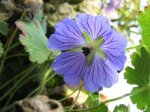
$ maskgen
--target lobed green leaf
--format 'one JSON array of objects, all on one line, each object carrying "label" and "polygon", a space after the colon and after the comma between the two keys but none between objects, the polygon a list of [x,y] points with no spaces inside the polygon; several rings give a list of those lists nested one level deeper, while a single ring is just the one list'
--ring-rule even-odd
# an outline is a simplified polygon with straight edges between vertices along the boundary
[{"label": "lobed green leaf", "polygon": [[129,84],[133,84],[138,86],[134,88],[133,87],[132,93],[134,94],[131,97],[131,101],[135,104],[137,104],[137,107],[140,109],[145,110],[149,108],[150,108],[150,55],[148,51],[144,48],[141,48],[141,52],[140,55],[136,53],[134,53],[131,57],[132,59],[132,63],[133,67],[127,67],[126,70],[125,74],[125,78]]},{"label": "lobed green leaf", "polygon": [[144,11],[141,11],[139,14],[139,16],[138,21],[141,27],[142,31],[142,38],[144,46],[148,49],[149,53],[150,51],[150,6],[146,7],[145,7]]},{"label": "lobed green leaf", "polygon": [[114,112],[130,112],[130,111],[129,107],[123,104],[120,104],[118,107],[117,105],[113,111]]},{"label": "lobed green leaf", "polygon": [[146,87],[143,91],[139,92],[138,92],[140,88],[141,90],[141,87],[135,87],[134,89],[133,87],[132,93],[136,93],[137,91],[137,94],[131,96],[131,101],[135,104],[136,104],[139,109],[144,110],[149,110],[150,106],[150,87]]},{"label": "lobed green leaf", "polygon": [[27,52],[29,53],[30,57],[29,57],[32,62],[36,62],[40,64],[47,60],[50,54],[50,50],[48,48],[47,43],[48,39],[46,38],[45,33],[42,28],[40,24],[37,20],[34,20],[30,22],[21,21],[17,21],[16,23],[17,27],[21,30],[23,34],[21,34],[19,39],[21,43],[21,44],[25,46]]}]

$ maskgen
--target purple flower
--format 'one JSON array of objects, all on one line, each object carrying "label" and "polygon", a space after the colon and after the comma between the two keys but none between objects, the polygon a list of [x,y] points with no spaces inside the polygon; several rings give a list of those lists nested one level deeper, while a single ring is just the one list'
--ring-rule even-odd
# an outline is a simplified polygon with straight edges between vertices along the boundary
[{"label": "purple flower", "polygon": [[110,0],[110,1],[107,5],[107,6],[106,10],[111,11],[113,9],[118,9],[120,6],[122,2],[122,0]]},{"label": "purple flower", "polygon": [[123,69],[125,61],[126,61],[125,51],[126,43],[127,43],[126,38],[123,37],[118,33],[112,29],[107,18],[101,15],[99,16],[93,16],[86,14],[79,14],[76,18],[76,20],[69,19],[67,18],[58,23],[55,27],[55,33],[51,35],[48,41],[48,45],[50,49],[63,51],[61,52],[63,53],[56,57],[53,64],[52,63],[52,68],[59,74],[65,75],[64,76],[64,81],[67,83],[73,85],[71,86],[76,86],[81,80],[82,82],[83,80],[85,89],[91,92],[94,92],[99,90],[99,88],[104,87],[110,87],[115,83],[118,81],[118,72],[116,71],[120,71]]}]

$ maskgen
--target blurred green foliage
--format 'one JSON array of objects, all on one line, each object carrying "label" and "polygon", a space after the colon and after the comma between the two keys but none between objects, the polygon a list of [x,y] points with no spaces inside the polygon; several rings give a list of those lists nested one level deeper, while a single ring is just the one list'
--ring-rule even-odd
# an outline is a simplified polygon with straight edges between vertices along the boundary
[{"label": "blurred green foliage", "polygon": [[61,21],[63,19],[67,17],[70,18],[75,18],[78,13],[88,13],[93,15],[97,15],[100,14],[101,11],[99,5],[101,3],[100,0],[90,0],[92,1],[84,0],[78,0],[75,2],[72,0],[63,0],[65,1],[58,0],[54,0],[56,1],[46,2],[45,5],[45,12],[48,18],[48,22],[52,27],[57,23]]},{"label": "blurred green foliage", "polygon": [[3,21],[0,21],[0,33],[4,34],[2,35],[7,35],[8,33],[8,29],[9,31],[7,23]]}]

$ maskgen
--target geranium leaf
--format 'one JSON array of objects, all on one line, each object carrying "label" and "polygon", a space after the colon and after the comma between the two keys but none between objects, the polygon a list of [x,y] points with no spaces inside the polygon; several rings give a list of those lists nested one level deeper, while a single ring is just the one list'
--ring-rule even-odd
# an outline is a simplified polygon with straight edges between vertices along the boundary
[{"label": "geranium leaf", "polygon": [[47,41],[48,41],[42,28],[40,24],[37,20],[34,20],[30,22],[21,21],[17,21],[16,23],[17,27],[21,30],[23,34],[20,34],[20,38],[19,39],[23,46],[24,45],[25,47],[27,52],[29,53],[30,57],[29,57],[32,62],[36,62],[40,64],[47,60],[50,54],[50,51],[48,47],[47,46]]},{"label": "geranium leaf", "polygon": [[130,111],[129,107],[123,104],[120,104],[118,107],[117,105],[113,111],[114,112],[130,112]]},{"label": "geranium leaf", "polygon": [[35,19],[39,21],[44,32],[46,35],[47,30],[46,19],[46,17],[44,17],[43,11],[41,11],[35,15]]},{"label": "geranium leaf", "polygon": [[128,83],[131,84],[137,85],[137,87],[133,88],[132,93],[134,94],[131,97],[131,101],[135,104],[137,104],[137,107],[140,109],[144,110],[150,108],[150,55],[146,49],[145,48],[141,48],[141,52],[140,55],[136,53],[135,53],[131,56],[132,60],[132,63],[133,67],[128,67],[126,68],[125,77],[126,78]]},{"label": "geranium leaf", "polygon": [[150,51],[150,7],[148,6],[149,7],[145,7],[144,11],[141,11],[139,14],[139,16],[138,21],[141,27],[142,31],[142,38],[144,46],[146,46],[146,48],[148,48],[149,53]]},{"label": "geranium leaf", "polygon": [[144,91],[138,92],[141,88],[142,87],[135,87],[134,89],[133,87],[132,93],[133,93],[137,92],[138,93],[132,96],[131,97],[131,101],[135,104],[136,104],[139,109],[144,110],[148,110],[150,107],[150,87],[144,87],[146,88],[142,90]]}]

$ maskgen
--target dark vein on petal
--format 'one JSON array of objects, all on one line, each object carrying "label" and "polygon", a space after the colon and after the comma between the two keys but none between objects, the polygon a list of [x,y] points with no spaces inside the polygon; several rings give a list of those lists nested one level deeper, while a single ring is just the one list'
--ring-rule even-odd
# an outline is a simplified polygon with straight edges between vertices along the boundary
[{"label": "dark vein on petal", "polygon": [[92,65],[94,66],[92,67],[93,69],[92,73],[94,74],[91,74],[92,76],[93,85],[94,84],[98,85],[94,82],[94,76],[95,76],[94,72],[95,68],[95,63],[94,60]]},{"label": "dark vein on petal", "polygon": [[[76,71],[75,74],[77,74],[79,70],[80,67],[84,68],[82,67],[84,66],[82,66],[84,61],[83,61],[79,64],[80,63],[77,64],[78,66],[76,70],[74,71]],[[79,73],[79,75],[80,75],[83,69],[81,69]],[[81,60],[81,59],[80,57],[78,61],[75,62],[77,62]],[[82,59],[84,59],[83,56]]]},{"label": "dark vein on petal", "polygon": [[[69,28],[68,31],[70,31],[74,35],[77,36],[78,38],[83,39],[83,38],[81,38],[81,35],[79,34],[79,31],[76,30],[74,27],[72,27],[76,31],[76,33],[72,32]],[[77,33],[77,34],[76,34]]]},{"label": "dark vein on petal", "polygon": [[[107,52],[109,56],[108,57],[110,60],[111,61],[115,64],[115,61],[117,60],[121,63],[122,63],[124,62],[115,56],[112,56],[111,53]],[[111,55],[114,59],[115,58],[114,62],[110,57]]]},{"label": "dark vein on petal", "polygon": [[94,31],[93,38],[94,40],[97,36],[96,31],[96,17],[94,17],[94,21],[92,22],[94,27]]},{"label": "dark vein on petal", "polygon": [[[100,76],[100,72],[98,68],[99,68],[98,60],[97,62],[96,60],[97,65],[98,77],[99,81],[101,81]],[[97,82],[99,86],[103,86],[98,82]]]},{"label": "dark vein on petal", "polygon": [[71,55],[63,56],[63,57],[59,59],[56,58],[57,61],[63,62],[62,58],[64,59],[68,58],[66,59],[73,59],[77,57],[78,56],[80,55],[71,54],[73,55]]},{"label": "dark vein on petal", "polygon": [[[68,37],[64,36],[66,38],[65,40],[64,38],[64,42],[63,40],[59,40],[58,37],[55,37],[55,40],[59,41],[63,43],[63,42],[67,43],[70,43],[70,41],[66,41],[66,39],[68,40],[70,39],[67,39],[67,38]],[[74,38],[74,39],[72,37],[71,41],[73,39],[75,41],[73,42],[78,42],[80,40],[78,40]],[[58,36],[61,37],[63,35]],[[54,37],[53,36],[53,38],[54,38]]]},{"label": "dark vein on petal", "polygon": [[104,80],[106,80],[107,76],[107,72],[106,72],[104,67],[103,64],[104,65],[103,61],[100,61],[102,65],[102,69],[103,69],[105,77]]},{"label": "dark vein on petal", "polygon": [[85,30],[87,31],[85,32],[89,32],[86,27],[85,27],[81,21],[80,22]]},{"label": "dark vein on petal", "polygon": [[104,34],[108,31],[108,28],[103,32],[104,33],[98,34],[102,36]]},{"label": "dark vein on petal", "polygon": [[104,46],[104,48],[113,49],[117,49],[115,46],[114,48],[112,47]]},{"label": "dark vein on petal", "polygon": [[[114,35],[113,34],[109,36],[109,39],[111,39],[107,41],[105,40],[106,43],[104,44],[108,45],[106,44],[112,42],[113,39],[114,41]],[[107,39],[108,39],[108,38],[107,37]]]},{"label": "dark vein on petal", "polygon": [[[66,38],[71,38],[77,40],[78,40],[78,39],[67,35],[65,35],[61,33],[58,35],[57,33],[56,35],[65,37]],[[66,32],[64,33],[66,34]]]},{"label": "dark vein on petal", "polygon": [[90,32],[88,32],[92,35],[90,36],[93,36],[93,33],[91,28],[89,24],[89,21],[90,17],[88,17],[87,22],[87,24],[89,28]]},{"label": "dark vein on petal", "polygon": [[112,44],[116,43],[117,45],[117,41],[110,41],[110,42],[103,44],[106,45],[111,44],[114,43]]}]

